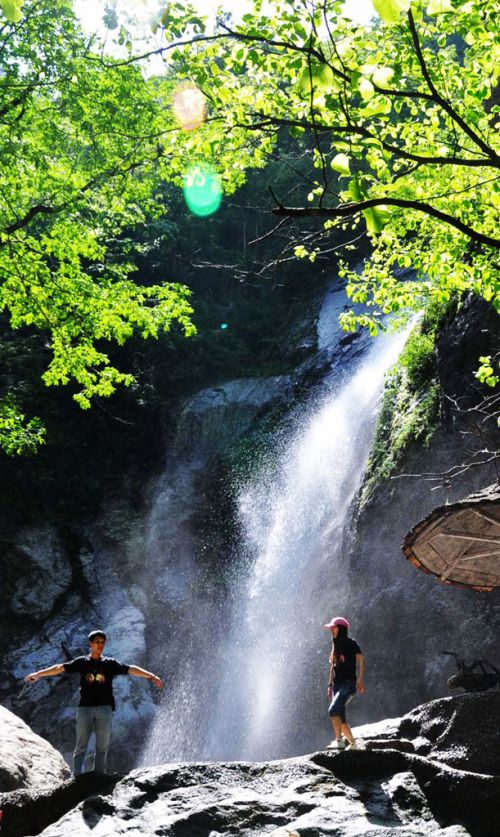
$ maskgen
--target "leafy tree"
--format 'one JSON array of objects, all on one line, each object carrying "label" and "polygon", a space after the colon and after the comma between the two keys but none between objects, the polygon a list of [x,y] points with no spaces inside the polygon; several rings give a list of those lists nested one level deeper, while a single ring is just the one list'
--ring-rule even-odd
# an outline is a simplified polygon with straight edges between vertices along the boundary
[{"label": "leafy tree", "polygon": [[[188,290],[179,284],[137,284],[128,277],[134,265],[133,248],[125,233],[126,228],[165,210],[156,197],[159,180],[168,175],[170,162],[162,140],[175,128],[168,110],[169,92],[167,84],[146,80],[137,65],[121,66],[112,60],[104,67],[97,50],[100,45],[84,37],[67,0],[26,0],[22,16],[15,11],[22,4],[4,0],[2,7],[7,19],[0,28],[0,311],[5,311],[11,328],[41,331],[52,356],[43,377],[46,385],[78,384],[74,397],[83,409],[89,407],[93,396],[109,396],[119,384],[130,385],[133,377],[110,363],[107,346],[110,340],[120,344],[133,335],[156,336],[176,321],[187,335],[193,332]],[[39,420],[26,418],[13,381],[7,381],[0,404],[0,445],[9,453],[33,450],[43,441],[44,430]]]},{"label": "leafy tree", "polygon": [[[497,272],[499,240],[497,226],[500,161],[497,125],[500,60],[498,10],[495,0],[373,0],[380,18],[368,25],[359,25],[344,17],[340,0],[257,0],[238,26],[221,19],[215,32],[191,32],[194,9],[172,2],[163,18],[167,43],[160,52],[171,55],[174,66],[194,80],[204,92],[210,105],[210,115],[225,135],[236,132],[265,155],[275,153],[284,131],[299,138],[310,160],[307,175],[297,180],[293,207],[280,195],[275,196],[274,214],[280,218],[319,218],[326,232],[364,227],[373,247],[361,277],[344,265],[350,297],[369,304],[369,315],[344,314],[343,325],[350,330],[361,324],[377,332],[383,315],[421,307],[427,298],[443,301],[468,289],[486,298],[500,311],[500,285]],[[314,259],[318,251],[297,243],[296,255]],[[402,280],[403,267],[415,270],[415,279]]]}]

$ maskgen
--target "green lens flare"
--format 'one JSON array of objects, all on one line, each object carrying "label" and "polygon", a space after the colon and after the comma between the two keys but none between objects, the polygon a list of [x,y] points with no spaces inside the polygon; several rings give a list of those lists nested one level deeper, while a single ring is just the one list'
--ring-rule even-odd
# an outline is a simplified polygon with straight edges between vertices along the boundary
[{"label": "green lens flare", "polygon": [[212,214],[218,210],[222,200],[222,189],[219,176],[210,166],[197,165],[190,168],[185,177],[183,192],[186,203],[190,211],[201,218]]}]

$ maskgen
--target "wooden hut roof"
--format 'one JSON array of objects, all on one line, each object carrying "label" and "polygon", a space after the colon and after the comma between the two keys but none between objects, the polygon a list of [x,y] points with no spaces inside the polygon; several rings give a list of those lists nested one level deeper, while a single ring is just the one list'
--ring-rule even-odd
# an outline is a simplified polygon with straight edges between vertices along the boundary
[{"label": "wooden hut roof", "polygon": [[500,484],[495,483],[482,491],[458,502],[436,508],[407,534],[401,547],[408,561],[420,570],[433,575],[442,583],[452,584],[482,592],[489,592],[500,586]]}]

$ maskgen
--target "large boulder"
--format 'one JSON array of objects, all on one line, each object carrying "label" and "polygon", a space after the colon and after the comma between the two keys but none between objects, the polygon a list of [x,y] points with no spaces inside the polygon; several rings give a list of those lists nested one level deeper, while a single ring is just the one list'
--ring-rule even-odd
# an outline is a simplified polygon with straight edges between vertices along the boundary
[{"label": "large boulder", "polygon": [[391,748],[395,741],[407,743],[404,749],[455,768],[481,774],[500,776],[500,691],[491,690],[483,693],[471,693],[430,701],[417,707],[402,717],[356,727],[356,734],[371,747],[373,741],[377,748],[382,742]]},{"label": "large boulder", "polygon": [[491,813],[500,806],[500,777],[498,771],[500,724],[500,695],[492,692],[431,702],[412,711],[408,716],[358,728],[356,732],[365,749],[319,752],[312,755],[261,763],[235,762],[169,764],[136,770],[124,777],[87,774],[50,791],[34,793],[19,791],[0,795],[0,808],[4,813],[2,832],[7,837],[40,834],[44,837],[136,835],[160,834],[169,837],[340,837],[390,837],[396,832],[401,837],[496,837],[499,825]]},{"label": "large boulder", "polygon": [[450,787],[464,785],[468,774],[448,773],[438,768],[426,772],[426,760],[392,751],[381,752],[320,754],[313,756],[266,763],[190,763],[166,765],[135,771],[106,789],[92,793],[56,821],[54,815],[61,810],[61,804],[75,798],[80,780],[32,803],[19,795],[12,809],[9,800],[0,800],[5,810],[4,829],[6,837],[19,837],[36,832],[46,837],[90,836],[111,837],[118,834],[145,835],[160,834],[169,837],[292,837],[391,837],[396,827],[399,837],[466,837],[474,832],[466,829],[460,822],[461,817],[444,813],[442,805],[436,817],[421,784],[448,779]]},{"label": "large boulder", "polygon": [[52,789],[66,780],[71,774],[68,766],[58,751],[53,748],[47,741],[34,733],[26,723],[5,708],[0,705],[0,792],[11,791],[18,789]]}]

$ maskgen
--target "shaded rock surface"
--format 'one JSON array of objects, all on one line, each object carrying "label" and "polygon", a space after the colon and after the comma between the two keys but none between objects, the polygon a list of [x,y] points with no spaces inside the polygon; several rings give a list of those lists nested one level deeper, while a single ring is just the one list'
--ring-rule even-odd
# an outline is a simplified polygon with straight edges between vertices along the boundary
[{"label": "shaded rock surface", "polygon": [[0,706],[0,792],[11,791],[19,789],[48,789],[58,785],[69,777],[70,771],[60,753],[41,737],[35,734],[27,724],[4,707]]},{"label": "shaded rock surface", "polygon": [[[435,701],[417,708],[404,717],[357,728],[357,738],[365,743],[366,750],[324,751],[308,756],[265,763],[196,763],[170,764],[136,770],[124,777],[88,774],[48,792],[32,793],[21,791],[0,795],[0,807],[4,812],[2,833],[11,837],[41,833],[45,837],[133,835],[163,835],[167,837],[253,837],[257,835],[312,837],[382,837],[394,834],[433,837],[492,837],[498,833],[496,820],[491,814],[500,803],[500,694],[494,692]],[[470,719],[486,718],[484,725],[470,724]]]},{"label": "shaded rock surface", "polygon": [[[451,411],[454,398],[465,408],[479,398],[473,383],[479,355],[493,353],[500,340],[500,318],[484,300],[466,299],[458,312],[443,328],[437,344],[436,359],[442,395],[441,422],[427,446],[410,441],[395,472],[377,485],[370,502],[361,509],[354,510],[350,529],[345,539],[344,560],[336,572],[348,580],[341,597],[332,596],[332,612],[340,611],[348,601],[350,622],[356,626],[356,635],[376,676],[370,684],[370,708],[379,718],[403,714],[416,704],[447,693],[447,678],[457,672],[453,662],[443,651],[454,651],[469,661],[484,657],[498,667],[500,663],[498,638],[500,627],[500,589],[486,594],[444,585],[407,563],[400,549],[404,536],[436,507],[454,503],[498,481],[496,463],[487,463],[470,468],[448,483],[444,477],[434,481],[427,479],[430,474],[444,474],[454,465],[470,462],[474,451],[481,450],[485,443],[472,416]],[[357,724],[367,720],[362,702],[354,701],[351,716]],[[493,449],[500,444],[493,432],[486,443]]]},{"label": "shaded rock surface", "polygon": [[[121,573],[113,564],[116,552],[110,541],[106,542],[98,532],[94,532],[92,538],[81,542],[75,555],[68,549],[64,552],[59,540],[56,553],[63,556],[69,573],[74,572],[77,563],[78,583],[74,583],[46,618],[42,619],[27,608],[23,628],[17,641],[10,643],[1,660],[0,696],[7,707],[21,716],[63,753],[69,763],[74,743],[76,710],[79,700],[79,675],[63,675],[41,679],[33,684],[24,682],[25,675],[33,671],[49,667],[88,652],[87,635],[90,629],[105,626],[110,638],[105,652],[129,664],[145,665],[145,617],[126,590]],[[128,770],[134,765],[136,750],[126,736],[133,729],[138,742],[154,712],[153,693],[150,686],[138,678],[122,677],[116,679],[114,688],[118,709],[114,718],[115,737],[120,741],[127,741],[127,745],[115,747],[114,762]],[[38,552],[45,546],[46,555],[44,563],[50,564],[54,548],[41,538],[37,541],[34,533],[31,540],[33,551]],[[22,563],[16,570],[22,580]],[[15,635],[17,625],[13,623],[10,630]],[[124,543],[121,555],[127,551]]]},{"label": "shaded rock surface", "polygon": [[[164,474],[154,486],[142,486],[143,496],[154,500],[134,515],[128,507],[111,507],[100,521],[83,519],[77,532],[50,531],[44,522],[0,542],[0,629],[9,633],[10,643],[0,651],[0,700],[32,724],[70,759],[74,738],[74,718],[78,697],[78,677],[57,677],[23,687],[23,677],[32,670],[52,665],[86,651],[85,638],[90,628],[103,627],[111,635],[106,652],[126,662],[136,663],[164,675],[171,696],[170,684],[184,682],[181,718],[176,717],[179,742],[173,741],[178,759],[187,730],[196,729],[200,717],[191,696],[201,694],[201,705],[215,698],[199,675],[199,664],[224,648],[235,552],[234,489],[222,457],[241,440],[250,440],[275,413],[291,415],[307,389],[320,397],[324,381],[350,376],[368,349],[368,335],[339,333],[336,317],[347,301],[338,283],[333,283],[317,317],[317,334],[310,333],[312,355],[290,375],[230,381],[202,391],[185,403],[178,419],[177,433]],[[423,480],[390,480],[379,487],[370,506],[358,517],[351,542],[337,559],[339,531],[326,533],[321,574],[314,568],[319,592],[329,611],[317,619],[318,626],[335,612],[347,612],[367,659],[367,694],[350,707],[353,723],[405,713],[416,703],[444,694],[453,664],[440,653],[445,649],[489,657],[497,664],[500,594],[492,594],[487,600],[472,592],[443,588],[405,563],[399,548],[403,534],[435,505],[465,496],[496,478],[490,467],[465,474],[449,491],[432,492]],[[129,770],[135,763],[160,696],[146,682],[118,677],[112,769]],[[477,353],[489,354],[486,337],[494,332],[497,315],[486,318],[483,311],[471,319],[465,307],[443,336],[438,365],[455,395],[477,364]],[[295,706],[296,728],[305,730],[307,738],[281,756],[321,747],[325,728],[325,669],[328,650],[325,646],[307,661],[302,672],[304,701]],[[446,470],[471,444],[456,427],[442,427],[427,450],[417,445],[408,451],[401,470],[412,472]],[[199,614],[210,614],[212,628],[199,631]],[[201,758],[205,754],[192,751],[188,758]]]}]

